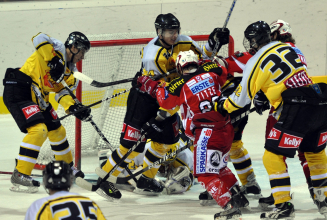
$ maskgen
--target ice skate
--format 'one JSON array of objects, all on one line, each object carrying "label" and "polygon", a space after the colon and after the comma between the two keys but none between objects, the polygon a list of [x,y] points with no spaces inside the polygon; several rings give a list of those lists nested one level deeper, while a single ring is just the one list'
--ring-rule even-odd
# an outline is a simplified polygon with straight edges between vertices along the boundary
[{"label": "ice skate", "polygon": [[[15,186],[13,186],[9,189],[14,192],[37,193],[35,192],[38,192],[38,187],[40,186],[40,182],[35,180],[31,177],[27,175],[20,173],[19,173],[17,169],[15,169],[11,177],[11,183]],[[23,188],[20,188],[21,187]]]},{"label": "ice skate", "polygon": [[241,187],[241,191],[249,198],[251,198],[258,199],[262,197],[261,190],[261,189],[257,181],[256,182],[255,174],[253,173],[251,173],[247,178],[248,183],[242,186]]},{"label": "ice skate", "polygon": [[242,215],[241,210],[239,208],[232,206],[231,201],[224,207],[224,211],[220,212],[221,213],[216,213],[214,216],[214,220],[239,220]]},{"label": "ice skate", "polygon": [[313,189],[315,197],[314,202],[317,206],[320,214],[325,216],[325,219],[327,219],[327,199],[324,193],[324,189],[319,189],[321,188],[315,189],[315,188]]},{"label": "ice skate", "polygon": [[217,205],[217,203],[207,191],[203,191],[205,192],[200,193],[199,197],[200,203],[200,205],[204,206]]},{"label": "ice skate", "polygon": [[73,174],[75,178],[79,177],[84,178],[85,176],[85,175],[82,171],[77,169],[75,166],[71,166],[71,168],[73,172]]},{"label": "ice skate", "polygon": [[269,207],[267,206],[271,206],[274,205],[274,199],[272,194],[271,193],[269,197],[263,197],[259,199],[259,202],[258,207],[262,209],[263,210],[269,210]]},{"label": "ice skate", "polygon": [[133,192],[138,194],[147,195],[158,195],[163,191],[164,187],[162,184],[155,179],[153,178],[149,178],[143,175],[141,175],[137,182],[137,187]]},{"label": "ice skate", "polygon": [[295,218],[295,216],[294,207],[292,203],[288,202],[283,202],[285,203],[277,204],[276,206],[273,210],[272,212],[268,212],[264,213],[261,214],[260,219],[271,220],[280,219],[287,220],[291,220]]},{"label": "ice skate", "polygon": [[[112,201],[120,199],[122,195],[121,194],[119,190],[117,189],[113,183],[107,181],[103,181],[100,186],[96,191],[97,194],[105,198],[110,201]],[[99,176],[98,180],[98,184],[101,180],[101,179]]]}]

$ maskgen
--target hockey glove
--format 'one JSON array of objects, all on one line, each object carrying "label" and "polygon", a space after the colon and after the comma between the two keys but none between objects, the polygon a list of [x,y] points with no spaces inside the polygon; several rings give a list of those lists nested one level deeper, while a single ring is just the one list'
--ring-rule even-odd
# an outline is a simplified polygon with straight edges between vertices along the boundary
[{"label": "hockey glove", "polygon": [[[86,109],[76,114],[74,114],[76,118],[80,119],[81,120],[86,122],[91,120],[90,119],[93,117],[89,114],[91,114],[91,109],[89,108],[87,109]],[[69,107],[69,112],[73,113],[73,112],[78,110],[84,107],[84,105],[80,104],[74,104]]]},{"label": "hockey glove", "polygon": [[137,79],[137,83],[140,91],[148,94],[154,98],[156,98],[156,93],[158,86],[158,82],[154,81],[148,76],[142,76]]},{"label": "hockey glove", "polygon": [[64,63],[59,57],[56,56],[52,58],[52,60],[48,62],[48,67],[50,67],[50,75],[53,80],[57,82],[55,83],[59,83],[63,80],[64,76],[64,72],[65,68]]},{"label": "hockey glove", "polygon": [[221,115],[226,116],[227,112],[228,113],[224,108],[223,106],[225,101],[227,98],[228,97],[220,96],[214,104],[214,110],[220,113]]},{"label": "hockey glove", "polygon": [[262,115],[262,114],[265,110],[269,110],[270,108],[269,100],[267,98],[264,93],[260,90],[261,91],[258,91],[253,100],[253,103],[255,107],[256,112],[260,115]]},{"label": "hockey glove", "polygon": [[150,120],[143,125],[141,129],[141,134],[143,135],[146,131],[147,135],[147,139],[152,139],[152,138],[157,136],[158,135],[162,135],[163,127],[163,121],[159,121],[154,118],[151,118]]},{"label": "hockey glove", "polygon": [[214,50],[215,46],[218,40],[219,43],[219,46],[217,52],[219,51],[222,46],[229,43],[229,38],[230,32],[228,28],[215,28],[209,36],[208,42],[209,46],[211,49],[211,51]]}]

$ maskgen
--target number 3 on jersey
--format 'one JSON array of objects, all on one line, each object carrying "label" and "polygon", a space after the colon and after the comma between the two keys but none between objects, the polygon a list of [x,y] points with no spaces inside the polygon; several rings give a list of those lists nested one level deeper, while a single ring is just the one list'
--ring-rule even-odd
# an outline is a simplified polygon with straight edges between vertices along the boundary
[{"label": "number 3 on jersey", "polygon": [[[96,209],[91,201],[83,201],[79,200],[78,202],[72,201],[62,203],[53,205],[51,208],[52,214],[55,217],[56,215],[58,219],[65,220],[69,220],[67,219],[74,220],[81,220],[86,219],[93,220],[97,220]],[[81,217],[84,216],[85,218]]]}]

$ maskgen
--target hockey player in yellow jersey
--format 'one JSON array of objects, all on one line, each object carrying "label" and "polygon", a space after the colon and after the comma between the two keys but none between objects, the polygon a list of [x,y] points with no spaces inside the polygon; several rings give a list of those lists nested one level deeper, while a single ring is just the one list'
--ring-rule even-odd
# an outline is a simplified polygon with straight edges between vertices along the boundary
[{"label": "hockey player in yellow jersey", "polygon": [[[3,96],[4,102],[22,133],[27,133],[21,143],[15,169],[11,178],[14,187],[10,188],[11,191],[22,191],[32,193],[37,191],[40,183],[31,178],[30,176],[36,162],[41,147],[44,141],[49,138],[51,147],[55,157],[55,159],[67,162],[73,170],[75,176],[84,177],[83,172],[74,168],[72,154],[66,136],[66,131],[60,122],[52,122],[58,117],[49,100],[49,92],[56,92],[55,100],[64,107],[67,112],[72,112],[83,106],[76,103],[60,82],[64,80],[73,92],[76,88],[79,82],[73,77],[72,73],[77,70],[75,64],[84,58],[85,53],[90,49],[90,43],[84,34],[77,32],[72,32],[64,44],[57,40],[43,33],[38,34],[31,39],[36,50],[26,61],[23,67],[14,69],[10,68],[7,69],[4,80],[4,92]],[[90,114],[90,110],[86,110],[75,116],[82,120],[87,120]]]},{"label": "hockey player in yellow jersey", "polygon": [[[152,139],[151,145],[146,152],[143,163],[143,168],[163,157],[170,148],[177,144],[179,139],[179,117],[175,113],[178,108],[168,112],[171,116],[164,119],[156,118],[163,121],[155,120],[159,107],[155,99],[149,95],[141,92],[135,89],[130,91],[127,102],[127,108],[120,140],[120,147],[112,153],[107,162],[102,168],[104,171],[109,172],[121,159],[126,153],[137,141],[141,134],[141,129],[147,133],[146,137],[118,168],[111,175],[112,180],[100,186],[106,195],[117,199],[121,197],[120,191],[118,192],[113,183],[119,174],[128,164],[131,160],[144,150],[146,139]],[[159,76],[163,75],[162,81],[168,82],[177,77],[177,73],[172,73],[166,76],[167,72],[175,70],[175,59],[180,51],[185,51],[192,50],[201,58],[209,58],[216,43],[217,37],[221,42],[225,36],[229,37],[229,32],[222,36],[218,36],[216,29],[211,33],[207,44],[200,47],[191,37],[180,34],[181,25],[178,19],[172,13],[158,15],[155,21],[155,27],[157,36],[148,43],[142,50],[142,67],[139,73],[136,74],[136,77],[143,75]],[[149,194],[158,194],[162,192],[164,188],[157,180],[153,179],[161,165],[157,165],[142,174],[137,183],[136,193]],[[162,128],[162,132],[158,132],[154,127]],[[159,111],[166,111],[163,108]],[[116,190],[114,194],[110,192]],[[136,81],[131,84],[135,85]]]},{"label": "hockey player in yellow jersey", "polygon": [[61,219],[100,220],[106,220],[98,205],[88,197],[82,196],[76,193],[68,192],[73,184],[73,176],[72,171],[69,165],[63,161],[53,161],[46,165],[46,167],[43,171],[43,181],[44,187],[48,193],[49,196],[36,200],[28,209],[25,216],[25,220],[57,220]]},{"label": "hockey player in yellow jersey", "polygon": [[314,84],[309,77],[305,66],[298,55],[290,45],[277,41],[271,41],[270,36],[270,27],[265,21],[258,21],[248,26],[244,32],[245,36],[243,43],[245,49],[254,55],[247,63],[244,69],[242,81],[234,93],[227,98],[223,98],[217,101],[215,108],[217,111],[230,113],[242,107],[251,102],[257,92],[261,89],[268,99],[270,103],[275,109],[273,114],[278,121],[271,130],[267,138],[265,145],[265,151],[263,157],[263,163],[268,173],[276,208],[271,212],[261,214],[261,219],[280,219],[284,218],[291,219],[295,217],[294,205],[290,202],[291,198],[290,194],[291,184],[290,178],[283,157],[294,157],[297,148],[302,151],[307,159],[315,195],[315,201],[321,214],[327,215],[326,191],[327,185],[327,159],[325,151],[326,144],[327,114],[327,85],[323,83]]}]

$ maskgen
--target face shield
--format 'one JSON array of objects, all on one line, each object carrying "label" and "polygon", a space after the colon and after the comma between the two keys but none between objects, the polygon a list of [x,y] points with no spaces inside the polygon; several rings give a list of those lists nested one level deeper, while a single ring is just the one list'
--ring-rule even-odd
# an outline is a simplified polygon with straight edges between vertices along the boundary
[{"label": "face shield", "polygon": [[245,37],[244,37],[243,41],[243,45],[246,51],[250,53],[252,55],[254,55],[255,54],[257,50],[255,49],[257,46],[256,42],[255,44],[255,39],[253,38],[251,39],[252,43]]}]

